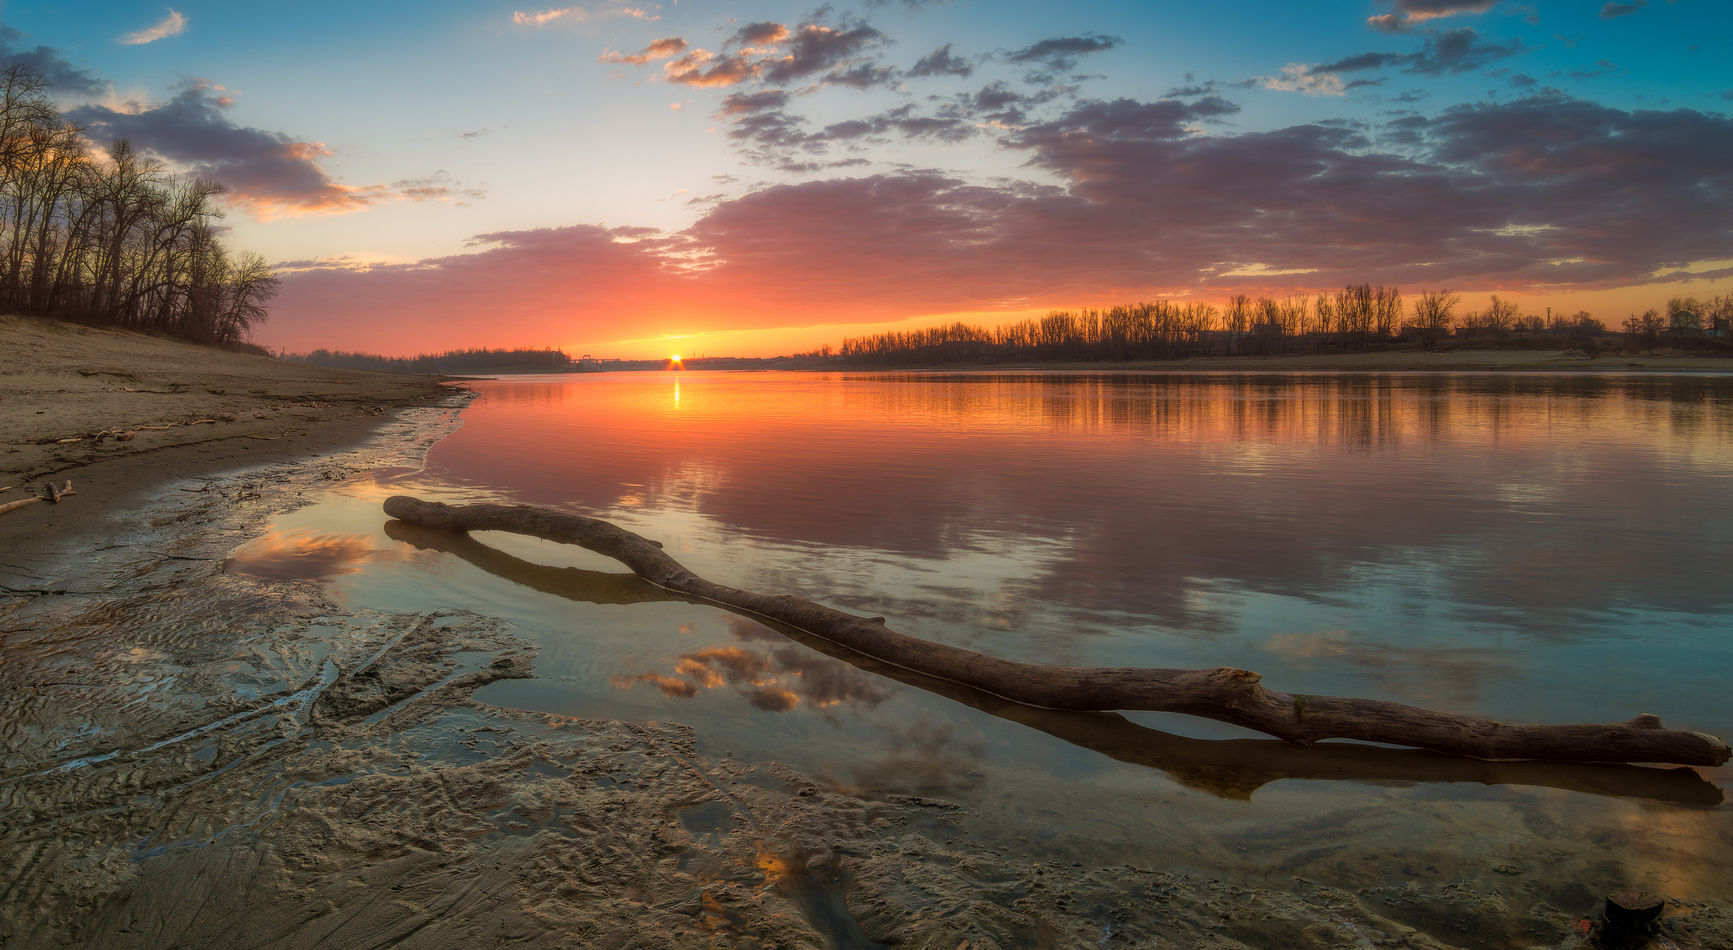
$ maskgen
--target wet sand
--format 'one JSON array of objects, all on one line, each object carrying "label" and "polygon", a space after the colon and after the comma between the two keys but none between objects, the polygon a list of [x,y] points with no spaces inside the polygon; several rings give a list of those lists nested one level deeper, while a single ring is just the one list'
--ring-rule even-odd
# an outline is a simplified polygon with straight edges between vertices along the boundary
[{"label": "wet sand", "polygon": [[[485,706],[470,695],[487,682],[534,675],[536,649],[498,620],[465,612],[377,613],[335,603],[318,582],[255,578],[226,570],[228,556],[277,515],[334,483],[361,485],[416,466],[428,446],[457,423],[457,404],[384,406],[382,390],[315,374],[311,394],[287,380],[232,387],[272,391],[287,404],[322,402],[330,416],[282,425],[302,433],[258,457],[215,423],[159,431],[200,439],[85,463],[34,442],[41,466],[93,489],[55,508],[42,504],[1,517],[67,519],[0,523],[0,532],[38,545],[31,588],[0,593],[0,947],[75,946],[126,948],[564,946],[625,947],[1131,947],[1593,946],[1576,928],[1584,909],[1526,878],[1464,874],[1442,891],[1367,883],[1361,888],[1091,863],[1042,842],[1006,840],[993,815],[923,794],[865,795],[814,781],[782,765],[702,752],[692,730],[677,724],[575,719]],[[1673,906],[1666,936],[1678,947],[1726,947],[1733,918],[1722,903]],[[1357,851],[1385,847],[1350,815],[1322,815],[1316,827],[1285,831],[1355,864]],[[226,389],[247,371],[179,365],[182,389]],[[1192,855],[1197,867],[1233,868],[1247,859],[1211,850]],[[17,400],[68,396],[7,390],[6,410]],[[1562,880],[1594,878],[1587,864],[1555,875]],[[173,403],[187,417],[210,407]]]},{"label": "wet sand", "polygon": [[31,589],[45,581],[36,570],[60,554],[122,536],[135,526],[132,511],[172,481],[244,466],[291,460],[310,460],[355,445],[389,422],[401,407],[434,405],[454,395],[440,378],[329,369],[230,352],[127,331],[0,315],[0,489],[0,505],[39,493],[42,483],[72,481],[78,494],[61,504],[38,503],[1,516],[0,588]]}]

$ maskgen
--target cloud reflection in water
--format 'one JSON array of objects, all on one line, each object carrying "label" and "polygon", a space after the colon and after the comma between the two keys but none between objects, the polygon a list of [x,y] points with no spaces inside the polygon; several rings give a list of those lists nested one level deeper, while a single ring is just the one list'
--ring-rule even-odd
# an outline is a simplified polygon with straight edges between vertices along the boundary
[{"label": "cloud reflection in water", "polygon": [[675,663],[673,676],[655,672],[611,676],[609,682],[619,689],[629,689],[640,683],[650,684],[671,698],[692,698],[703,690],[732,686],[756,709],[769,712],[785,712],[803,704],[818,710],[846,704],[858,710],[873,709],[894,695],[896,688],[841,662],[787,643],[783,636],[748,620],[732,617],[727,619],[730,632],[742,642],[760,641],[781,642],[780,648],[755,649],[737,646],[712,647],[682,654]]},{"label": "cloud reflection in water", "polygon": [[372,536],[363,534],[330,534],[304,530],[286,530],[275,528],[234,552],[225,565],[227,572],[276,581],[299,580],[318,580],[359,571],[363,562],[385,557],[399,557],[398,552],[376,550]]}]

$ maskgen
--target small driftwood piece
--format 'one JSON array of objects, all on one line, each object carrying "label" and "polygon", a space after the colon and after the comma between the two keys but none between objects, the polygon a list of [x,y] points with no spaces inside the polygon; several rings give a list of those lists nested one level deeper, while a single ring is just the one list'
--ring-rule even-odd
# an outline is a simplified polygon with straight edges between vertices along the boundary
[{"label": "small driftwood piece", "polygon": [[618,560],[648,582],[662,588],[775,620],[896,667],[947,680],[1027,706],[1068,710],[1145,710],[1183,713],[1247,727],[1304,747],[1331,737],[1392,744],[1475,758],[1586,762],[1649,762],[1716,767],[1729,761],[1729,746],[1717,736],[1663,728],[1659,718],[1645,713],[1628,722],[1600,724],[1517,724],[1440,712],[1389,701],[1280,693],[1261,686],[1261,674],[1238,669],[1068,668],[1020,663],[895,633],[879,618],[862,618],[788,595],[768,596],[718,585],[692,574],[653,542],[607,522],[528,506],[476,505],[456,507],[395,495],[383,503],[387,515],[412,524],[457,531],[500,530],[577,545]]},{"label": "small driftwood piece", "polygon": [[44,486],[45,494],[40,496],[33,496],[5,504],[0,506],[0,514],[5,514],[18,509],[46,500],[57,504],[62,498],[78,494],[73,488],[70,479],[62,487],[58,488],[51,482]]},{"label": "small driftwood piece", "polygon": [[39,495],[26,498],[0,505],[0,514],[4,514],[36,503],[43,500]]}]

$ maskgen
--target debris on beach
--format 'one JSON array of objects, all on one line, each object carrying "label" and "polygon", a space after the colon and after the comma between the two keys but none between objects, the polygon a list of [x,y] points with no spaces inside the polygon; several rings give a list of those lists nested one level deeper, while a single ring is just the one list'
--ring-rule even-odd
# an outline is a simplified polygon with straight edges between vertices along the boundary
[{"label": "debris on beach", "polygon": [[57,504],[64,498],[78,494],[73,488],[71,480],[67,480],[62,487],[56,487],[51,481],[43,486],[44,494],[14,501],[0,506],[0,515],[43,501]]}]

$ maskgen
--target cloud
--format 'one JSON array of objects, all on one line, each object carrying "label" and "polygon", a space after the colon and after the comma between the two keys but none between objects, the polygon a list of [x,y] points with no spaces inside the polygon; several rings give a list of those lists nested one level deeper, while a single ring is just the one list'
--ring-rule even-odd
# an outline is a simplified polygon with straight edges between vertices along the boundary
[{"label": "cloud", "polygon": [[1260,84],[1264,88],[1279,91],[1297,91],[1309,96],[1329,95],[1334,96],[1345,96],[1345,84],[1341,78],[1327,71],[1313,71],[1312,67],[1301,64],[1290,64],[1284,67],[1280,77],[1261,77]]},{"label": "cloud", "polygon": [[870,63],[861,63],[844,69],[834,70],[823,77],[824,84],[844,86],[862,90],[880,86],[895,86],[898,79],[897,71],[891,68]]},{"label": "cloud", "polygon": [[720,55],[701,49],[694,49],[679,58],[664,64],[664,81],[697,87],[724,87],[738,84],[755,77],[758,71],[757,65],[744,55]]},{"label": "cloud", "polygon": [[1395,11],[1413,19],[1422,20],[1445,17],[1467,13],[1483,13],[1496,6],[1499,0],[1394,0],[1393,5]]},{"label": "cloud", "polygon": [[1427,75],[1457,74],[1482,68],[1496,60],[1526,52],[1527,48],[1519,38],[1503,44],[1482,39],[1472,28],[1464,28],[1438,32],[1428,36],[1422,49],[1407,61],[1405,72]]},{"label": "cloud", "polygon": [[423,201],[432,200],[462,206],[485,197],[485,192],[481,189],[464,187],[443,170],[437,170],[433,174],[420,178],[404,179],[391,183],[389,191],[397,197],[412,201]]},{"label": "cloud", "polygon": [[848,29],[836,29],[816,24],[804,24],[785,41],[784,56],[763,61],[761,65],[763,78],[766,82],[778,84],[809,77],[849,63],[863,51],[882,44],[885,39],[884,34],[862,23]]},{"label": "cloud", "polygon": [[758,113],[768,110],[779,109],[786,105],[789,100],[788,94],[782,90],[763,90],[755,93],[737,93],[727,96],[723,101],[717,113],[718,117]]},{"label": "cloud", "polygon": [[[1307,75],[1332,74],[1400,67],[1407,73],[1425,75],[1456,74],[1482,68],[1499,59],[1527,52],[1529,48],[1519,39],[1502,44],[1486,40],[1470,27],[1444,31],[1428,31],[1421,50],[1411,53],[1368,52],[1312,66]],[[1284,72],[1296,70],[1291,64]]]},{"label": "cloud", "polygon": [[641,64],[681,54],[663,65],[663,81],[698,87],[720,88],[751,82],[782,85],[804,80],[816,85],[843,85],[861,89],[895,85],[899,77],[897,70],[877,64],[867,53],[886,42],[884,34],[862,22],[835,27],[809,22],[792,29],[776,21],[748,23],[724,40],[722,52],[690,47],[678,37],[660,40],[636,54],[604,53],[602,62]]},{"label": "cloud", "polygon": [[753,93],[736,93],[724,98],[715,116],[730,120],[729,137],[749,149],[748,156],[756,161],[800,173],[867,163],[865,159],[855,158],[843,162],[793,159],[790,154],[798,150],[821,155],[831,143],[859,141],[870,136],[894,133],[906,137],[955,142],[974,136],[979,131],[970,117],[954,110],[938,115],[919,115],[913,102],[864,118],[834,123],[817,132],[805,132],[806,120],[784,111],[790,97],[784,90],[764,90]]},{"label": "cloud", "polygon": [[965,78],[973,73],[975,67],[969,61],[952,55],[953,44],[948,43],[920,59],[906,74],[912,77],[924,77],[944,75],[953,75]]},{"label": "cloud", "polygon": [[1080,57],[1106,51],[1121,45],[1124,40],[1113,36],[1084,34],[1080,36],[1049,38],[1009,54],[1007,60],[1013,63],[1038,64],[1056,72],[1068,71],[1075,68]]},{"label": "cloud", "polygon": [[1496,6],[1499,0],[1392,0],[1393,13],[1368,17],[1368,24],[1371,28],[1384,32],[1403,32],[1415,23],[1457,15],[1483,13]]},{"label": "cloud", "polygon": [[65,96],[90,97],[101,96],[109,90],[110,84],[86,70],[76,67],[60,56],[56,49],[41,44],[32,49],[15,49],[11,46],[23,38],[23,34],[9,28],[0,27],[0,66],[16,64],[27,68],[44,78],[53,92]]},{"label": "cloud", "polygon": [[807,135],[803,130],[804,120],[783,110],[790,98],[784,90],[764,90],[752,93],[736,93],[725,97],[716,114],[731,121],[732,127],[727,134],[734,141],[763,152],[756,158],[771,162],[783,161],[787,151],[807,144]]},{"label": "cloud", "polygon": [[655,40],[638,53],[624,54],[607,51],[597,57],[601,63],[624,63],[643,65],[649,62],[674,56],[684,52],[689,48],[687,42],[680,37],[668,37]]},{"label": "cloud", "polygon": [[1600,10],[1599,17],[1603,20],[1609,20],[1634,14],[1647,5],[1647,0],[1637,0],[1631,3],[1606,2]]},{"label": "cloud", "polygon": [[1605,58],[1597,61],[1592,68],[1580,68],[1551,74],[1555,76],[1563,75],[1581,81],[1585,81],[1618,71],[1617,67]]},{"label": "cloud", "polygon": [[725,46],[733,45],[737,46],[760,47],[775,45],[787,39],[791,31],[783,24],[767,21],[750,23],[742,27],[723,42]]},{"label": "cloud", "polygon": [[[819,710],[846,703],[861,709],[873,709],[893,696],[898,688],[840,661],[815,655],[801,647],[788,645],[780,635],[770,635],[786,644],[778,650],[762,651],[731,646],[713,647],[684,654],[674,664],[675,677],[654,673],[614,676],[609,681],[618,688],[628,689],[640,682],[651,684],[670,698],[691,698],[703,690],[732,687],[756,709],[780,713],[804,704]],[[741,625],[730,623],[737,637],[746,641],[765,639],[756,633],[742,634]],[[770,632],[758,627],[758,633]]]},{"label": "cloud", "polygon": [[[868,61],[859,54],[883,42],[883,33],[862,24],[849,29],[837,29],[809,23],[791,32],[784,30],[769,55],[760,55],[764,48],[749,45],[733,53],[715,53],[697,48],[664,65],[664,81],[700,87],[725,87],[751,81],[779,84],[815,78],[819,84],[852,86],[861,89],[895,83],[896,71]],[[779,26],[775,24],[752,24],[741,32],[763,27]],[[771,31],[761,30],[756,36],[778,35]]]},{"label": "cloud", "polygon": [[1369,69],[1380,69],[1407,61],[1407,55],[1369,52],[1310,67],[1313,73],[1336,73],[1357,71]]},{"label": "cloud", "polygon": [[977,132],[973,124],[962,118],[953,116],[923,116],[915,114],[913,104],[907,104],[865,119],[852,120],[827,126],[823,132],[808,138],[813,141],[830,141],[857,138],[867,135],[895,131],[909,138],[927,138],[951,142],[971,137]]},{"label": "cloud", "polygon": [[187,26],[187,18],[170,7],[167,16],[148,28],[117,38],[116,42],[122,45],[142,45],[184,33]]},{"label": "cloud", "polygon": [[461,188],[443,177],[404,181],[392,186],[351,187],[334,182],[319,164],[334,153],[320,143],[303,141],[284,134],[236,125],[225,114],[234,103],[219,86],[195,80],[168,102],[153,108],[124,111],[92,103],[66,111],[67,118],[86,128],[86,136],[103,145],[124,137],[140,148],[170,161],[196,175],[221,182],[229,187],[228,200],[261,218],[308,213],[344,213],[390,198],[454,200],[479,197],[479,192]]},{"label": "cloud", "polygon": [[609,9],[592,10],[579,7],[553,8],[537,12],[513,11],[512,22],[519,25],[526,25],[539,28],[557,21],[582,22],[611,17],[626,17],[654,21],[662,18],[642,8],[625,6],[617,3]]},{"label": "cloud", "polygon": [[[1580,289],[1631,285],[1682,262],[1733,259],[1733,171],[1720,156],[1733,153],[1733,118],[1687,110],[1627,112],[1554,92],[1506,102],[1459,106],[1430,117],[1403,115],[1386,128],[1315,124],[1236,134],[1199,132],[1199,125],[1236,109],[1227,99],[1082,101],[1056,117],[1002,134],[1000,144],[1058,182],[970,181],[938,172],[911,170],[774,185],[714,204],[690,228],[674,233],[579,227],[482,235],[477,252],[357,273],[332,268],[289,276],[274,312],[273,327],[319,345],[392,349],[413,336],[427,347],[476,343],[428,338],[426,327],[470,326],[472,313],[486,311],[530,341],[596,341],[702,330],[807,325],[818,312],[837,322],[892,319],[920,313],[1127,301],[1169,295],[1308,290],[1364,281],[1404,286],[1563,287]],[[779,114],[779,99],[737,101],[738,115]],[[1386,133],[1403,135],[1399,152],[1377,144]]]}]

